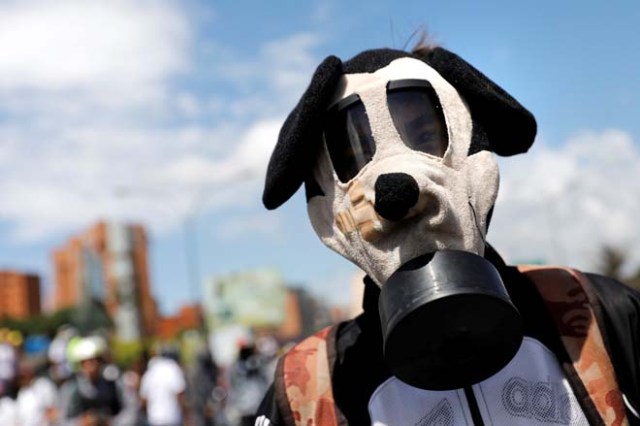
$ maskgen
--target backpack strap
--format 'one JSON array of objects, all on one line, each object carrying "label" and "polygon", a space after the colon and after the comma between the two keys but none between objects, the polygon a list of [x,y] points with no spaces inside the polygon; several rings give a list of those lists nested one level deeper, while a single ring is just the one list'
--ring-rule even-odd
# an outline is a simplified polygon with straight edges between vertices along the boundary
[{"label": "backpack strap", "polygon": [[299,343],[282,357],[277,368],[275,384],[276,399],[281,412],[287,424],[303,426],[337,426],[345,423],[335,404],[332,388],[332,371],[335,358],[335,336],[338,326],[334,325],[323,329]]},{"label": "backpack strap", "polygon": [[594,309],[598,301],[592,290],[589,279],[578,271],[567,268],[520,265],[518,269],[533,283],[541,296],[559,333],[561,340],[579,380],[584,387],[605,425],[620,426],[629,424],[621,391],[618,385],[612,363],[606,348]]}]

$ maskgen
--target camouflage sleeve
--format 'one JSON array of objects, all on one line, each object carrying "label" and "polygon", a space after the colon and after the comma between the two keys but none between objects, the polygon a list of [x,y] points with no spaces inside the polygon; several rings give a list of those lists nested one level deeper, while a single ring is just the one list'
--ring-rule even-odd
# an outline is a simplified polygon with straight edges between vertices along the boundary
[{"label": "camouflage sleeve", "polygon": [[261,403],[257,411],[256,416],[255,426],[284,426],[286,424],[280,412],[276,398],[274,385],[271,385]]}]

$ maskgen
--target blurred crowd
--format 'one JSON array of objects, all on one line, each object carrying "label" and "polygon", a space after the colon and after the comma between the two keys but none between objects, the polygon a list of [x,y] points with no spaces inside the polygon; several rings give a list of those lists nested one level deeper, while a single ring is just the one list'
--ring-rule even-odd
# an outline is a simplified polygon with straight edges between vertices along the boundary
[{"label": "blurred crowd", "polygon": [[38,343],[37,351],[27,346],[19,332],[0,328],[0,425],[5,426],[154,426],[158,425],[217,426],[253,425],[255,412],[272,379],[279,347],[274,340],[267,337],[238,344],[235,361],[223,367],[216,365],[207,344],[201,344],[187,361],[181,352],[180,346],[174,343],[156,343],[125,366],[115,364],[108,337],[98,334],[81,336],[72,327],[63,327],[52,340]]}]

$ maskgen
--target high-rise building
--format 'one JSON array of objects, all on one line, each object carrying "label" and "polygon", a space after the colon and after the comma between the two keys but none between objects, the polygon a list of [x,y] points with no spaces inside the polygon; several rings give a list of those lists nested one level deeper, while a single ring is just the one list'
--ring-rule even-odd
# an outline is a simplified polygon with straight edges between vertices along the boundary
[{"label": "high-rise building", "polygon": [[124,340],[136,340],[142,337],[154,334],[158,316],[156,304],[151,293],[147,254],[147,238],[144,228],[140,225],[99,222],[83,233],[70,239],[65,245],[55,250],[53,257],[55,273],[55,308],[59,309],[74,306],[92,299],[101,300],[114,323],[117,335]]},{"label": "high-rise building", "polygon": [[41,313],[40,286],[40,279],[38,275],[8,270],[0,270],[0,317],[27,318]]}]

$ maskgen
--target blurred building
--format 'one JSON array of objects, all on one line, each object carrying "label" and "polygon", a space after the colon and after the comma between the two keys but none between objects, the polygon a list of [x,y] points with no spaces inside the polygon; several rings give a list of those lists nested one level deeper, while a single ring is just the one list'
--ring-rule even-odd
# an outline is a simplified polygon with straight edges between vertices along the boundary
[{"label": "blurred building", "polygon": [[188,330],[200,330],[203,325],[203,316],[201,306],[198,304],[189,304],[181,307],[176,316],[166,316],[159,319],[156,331],[157,335],[163,339],[172,339],[177,337],[182,332]]},{"label": "blurred building", "polygon": [[140,225],[99,222],[80,235],[74,236],[63,246],[55,250],[53,257],[55,274],[54,291],[54,308],[58,309],[75,306],[93,300],[99,300],[103,302],[109,315],[113,321],[119,338],[129,341],[155,334],[158,317],[156,304],[151,294],[147,254],[147,239],[145,229]]},{"label": "blurred building", "polygon": [[283,342],[298,340],[309,335],[332,322],[331,312],[324,302],[301,286],[291,287],[286,285],[280,273],[273,269],[256,269],[256,270],[237,273],[209,280],[205,289],[205,308],[209,329],[215,333],[227,327],[242,326],[258,334],[271,334]]},{"label": "blurred building", "polygon": [[365,286],[364,281],[365,275],[364,271],[358,270],[352,275],[350,286],[351,294],[349,306],[347,316],[352,318],[355,317],[363,312],[363,306],[362,308]]},{"label": "blurred building", "polygon": [[300,293],[294,290],[289,290],[286,295],[284,316],[283,321],[279,326],[276,333],[280,339],[287,341],[294,340],[303,334],[304,325],[302,321],[310,319],[308,315],[303,315],[302,308],[303,303],[300,300]]},{"label": "blurred building", "polygon": [[0,317],[27,318],[41,313],[40,286],[40,279],[38,275],[8,270],[0,270]]},{"label": "blurred building", "polygon": [[204,304],[208,325],[211,330],[231,324],[238,324],[248,327],[277,327],[281,325],[285,316],[285,302],[287,291],[282,276],[278,271],[271,269],[258,269],[254,270],[236,273],[211,279],[206,282],[204,292],[205,297]]},{"label": "blurred building", "polygon": [[282,341],[296,341],[310,335],[324,327],[334,322],[332,317],[331,310],[322,300],[316,297],[303,287],[294,287],[288,289],[286,309],[286,314],[282,323],[274,332],[275,336]]}]

